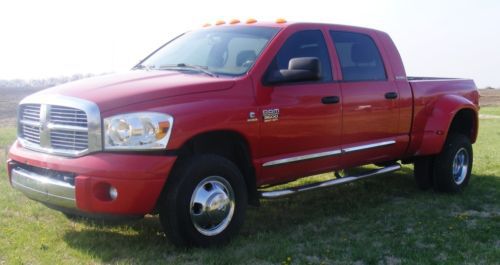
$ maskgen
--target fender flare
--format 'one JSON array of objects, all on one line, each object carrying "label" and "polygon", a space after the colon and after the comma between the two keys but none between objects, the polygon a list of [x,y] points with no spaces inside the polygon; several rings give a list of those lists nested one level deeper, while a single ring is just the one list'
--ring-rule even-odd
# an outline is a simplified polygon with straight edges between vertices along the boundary
[{"label": "fender flare", "polygon": [[471,101],[463,96],[455,95],[445,95],[437,100],[434,104],[427,106],[425,111],[428,115],[427,121],[421,135],[421,139],[413,139],[420,143],[416,149],[415,154],[418,156],[431,155],[440,153],[446,140],[452,123],[458,112],[464,110],[470,110],[474,112],[473,131],[470,138],[472,143],[476,142],[478,127],[478,107]]}]

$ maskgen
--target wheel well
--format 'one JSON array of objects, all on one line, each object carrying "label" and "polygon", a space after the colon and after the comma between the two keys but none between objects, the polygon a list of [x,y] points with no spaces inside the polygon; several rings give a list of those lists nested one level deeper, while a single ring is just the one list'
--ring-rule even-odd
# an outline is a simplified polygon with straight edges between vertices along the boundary
[{"label": "wheel well", "polygon": [[474,111],[470,109],[462,109],[455,115],[449,129],[448,134],[453,133],[458,133],[462,134],[466,136],[473,142],[475,141],[477,124],[476,115]]},{"label": "wheel well", "polygon": [[221,156],[233,162],[240,170],[244,177],[248,192],[248,200],[249,204],[257,206],[259,205],[259,198],[257,192],[255,171],[252,165],[250,151],[246,140],[241,134],[231,131],[212,131],[195,136],[189,140],[177,151],[180,158],[187,157],[198,154],[213,154]]}]

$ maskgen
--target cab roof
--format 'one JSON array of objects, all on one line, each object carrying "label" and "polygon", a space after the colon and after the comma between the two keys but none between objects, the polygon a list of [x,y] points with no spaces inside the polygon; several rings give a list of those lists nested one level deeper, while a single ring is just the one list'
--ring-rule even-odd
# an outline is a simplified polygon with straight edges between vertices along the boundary
[{"label": "cab roof", "polygon": [[305,22],[301,22],[287,21],[284,19],[278,19],[275,21],[259,21],[254,19],[242,20],[233,19],[228,21],[218,20],[214,23],[208,23],[202,26],[208,28],[224,27],[239,26],[257,26],[266,27],[281,28],[285,28],[293,26],[295,27],[306,26],[312,26],[323,27],[325,26],[330,27],[334,26],[346,30],[352,29],[352,30],[375,31],[379,31],[374,29],[362,27],[345,25],[337,24],[323,23]]}]

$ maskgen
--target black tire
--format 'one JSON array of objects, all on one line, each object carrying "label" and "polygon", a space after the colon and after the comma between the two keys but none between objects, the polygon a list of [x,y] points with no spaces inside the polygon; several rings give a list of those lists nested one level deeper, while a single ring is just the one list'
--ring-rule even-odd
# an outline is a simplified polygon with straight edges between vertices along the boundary
[{"label": "black tire", "polygon": [[418,188],[422,190],[427,190],[433,187],[434,171],[434,156],[427,156],[425,157],[419,157],[415,160],[414,165],[414,175],[416,183]]},{"label": "black tire", "polygon": [[[468,137],[461,134],[451,134],[446,141],[441,153],[437,155],[434,161],[434,185],[436,190],[444,192],[460,192],[466,187],[470,179],[473,162],[473,152],[471,143]],[[455,172],[459,173],[454,174],[454,160],[463,162],[457,162],[458,165],[464,165],[467,167],[456,167],[462,169]],[[463,153],[464,159],[459,159]]]},{"label": "black tire", "polygon": [[[241,173],[234,163],[222,157],[215,155],[197,155],[178,162],[170,175],[159,203],[159,213],[161,225],[170,241],[175,245],[180,247],[189,246],[199,246],[203,247],[218,246],[226,244],[240,229],[244,221],[248,198],[245,181]],[[206,191],[213,189],[212,182],[219,192],[221,186],[224,187],[227,194],[232,193],[234,200],[234,205],[232,214],[227,214],[225,219],[217,225],[215,231],[222,230],[212,235],[208,235],[201,232],[202,231],[206,232],[210,229],[203,227],[195,226],[195,222],[191,215],[199,211],[203,214],[203,209],[207,208],[193,206],[192,197],[195,191],[203,189]],[[218,206],[217,211],[225,211],[232,204],[224,204],[228,200],[222,200],[223,207]],[[199,186],[206,181],[206,186]],[[223,195],[221,192],[216,196]],[[214,198],[212,195],[207,197]]]}]

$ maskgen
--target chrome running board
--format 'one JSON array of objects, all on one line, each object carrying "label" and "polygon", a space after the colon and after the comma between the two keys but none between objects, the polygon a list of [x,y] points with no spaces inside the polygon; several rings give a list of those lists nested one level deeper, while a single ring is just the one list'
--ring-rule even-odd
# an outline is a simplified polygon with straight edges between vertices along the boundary
[{"label": "chrome running board", "polygon": [[279,190],[269,191],[259,191],[261,198],[270,199],[278,198],[288,196],[302,192],[307,191],[334,186],[355,181],[366,178],[383,174],[395,171],[401,169],[401,164],[395,164],[386,167],[369,171],[357,176],[348,176],[320,182],[308,184],[301,186],[293,187]]}]

